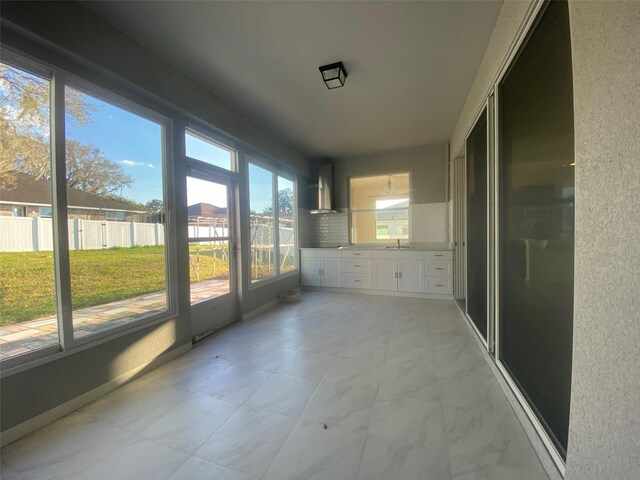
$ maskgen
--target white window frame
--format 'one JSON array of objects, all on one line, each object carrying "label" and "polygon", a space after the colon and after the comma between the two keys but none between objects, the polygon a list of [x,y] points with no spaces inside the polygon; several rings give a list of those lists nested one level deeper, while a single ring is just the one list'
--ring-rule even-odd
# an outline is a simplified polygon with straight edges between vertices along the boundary
[{"label": "white window frame", "polygon": [[[237,177],[239,164],[238,161],[238,146],[229,139],[218,134],[208,129],[192,123],[190,123],[184,128],[185,144],[185,156],[187,163],[192,165],[197,169],[199,164],[204,168],[217,172],[225,176],[229,176],[233,178]],[[186,137],[188,134],[204,142],[209,143],[223,150],[228,151],[231,155],[231,169],[226,169],[213,164],[190,156],[186,154]]]},{"label": "white window frame", "polygon": [[[373,244],[369,243],[353,241],[353,215],[359,213],[373,213],[375,214],[386,209],[352,209],[352,180],[375,177],[401,175],[408,175],[409,191],[406,196],[408,199],[408,207],[392,207],[387,210],[407,210],[407,216],[408,232],[406,242],[410,242],[411,236],[411,216],[410,209],[412,204],[411,197],[411,172],[407,171],[391,172],[358,176],[350,177],[348,179],[349,216],[348,220],[349,244],[358,245],[384,245],[384,242],[377,242]],[[397,194],[398,199],[405,196],[401,194]],[[377,238],[377,228],[373,235]],[[393,244],[392,240],[386,243]],[[383,198],[382,194],[379,198]],[[376,216],[375,221],[378,221]]]},{"label": "white window frame", "polygon": [[[50,132],[51,136],[52,208],[54,231],[55,284],[58,328],[58,343],[21,355],[5,359],[0,362],[0,373],[2,377],[51,361],[136,331],[177,317],[177,238],[175,228],[175,194],[173,186],[174,170],[173,147],[173,127],[171,119],[147,107],[51,64],[3,45],[0,49],[3,63],[47,79],[51,86],[50,104],[51,114]],[[64,103],[66,85],[159,124],[162,128],[163,180],[163,193],[166,206],[165,240],[165,277],[167,297],[167,308],[161,312],[154,313],[118,326],[109,328],[75,339],[73,331],[68,237],[67,192],[66,180],[54,172],[66,170],[65,141],[65,118]]]},{"label": "white window frame", "polygon": [[[250,212],[251,208],[250,201],[250,179],[249,166],[252,164],[270,172],[272,176],[273,221],[276,233],[274,244],[274,252],[275,262],[274,275],[254,280],[251,276],[250,259],[249,262],[249,290],[251,290],[280,280],[285,278],[299,274],[299,269],[298,208],[298,185],[297,178],[279,170],[269,163],[250,154],[250,158],[246,160],[247,166],[246,184],[247,198],[249,205],[247,232],[250,232]],[[280,252],[279,217],[278,182],[278,177],[281,177],[292,182],[293,188],[294,230],[295,230],[294,243],[295,267],[293,270],[283,273],[280,272],[281,257]],[[248,245],[249,249],[248,254],[250,258],[251,252],[251,239],[249,239]]]}]

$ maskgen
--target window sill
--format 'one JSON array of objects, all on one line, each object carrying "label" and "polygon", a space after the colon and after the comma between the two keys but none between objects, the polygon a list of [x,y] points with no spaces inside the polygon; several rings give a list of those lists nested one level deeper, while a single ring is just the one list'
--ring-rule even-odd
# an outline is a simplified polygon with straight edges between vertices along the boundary
[{"label": "window sill", "polygon": [[34,352],[23,357],[21,356],[5,360],[0,363],[0,378],[4,378],[66,357],[117,339],[144,329],[158,325],[171,320],[177,319],[180,316],[175,312],[166,312],[160,316],[144,319],[112,329],[110,329],[76,340],[77,346],[67,350],[62,350],[59,344],[50,346]]},{"label": "window sill", "polygon": [[252,281],[248,289],[250,291],[256,290],[264,286],[276,283],[280,281],[300,274],[299,268],[295,268],[297,269],[286,273],[275,276],[270,277],[256,281]]}]

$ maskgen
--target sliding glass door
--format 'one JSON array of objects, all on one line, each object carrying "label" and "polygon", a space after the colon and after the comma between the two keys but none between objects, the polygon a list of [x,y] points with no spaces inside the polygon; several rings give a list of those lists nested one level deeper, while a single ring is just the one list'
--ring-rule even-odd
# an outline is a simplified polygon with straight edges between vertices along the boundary
[{"label": "sliding glass door", "polygon": [[488,144],[487,125],[487,111],[484,109],[467,139],[466,144],[466,164],[467,210],[466,214],[467,224],[467,292],[466,301],[467,313],[483,338],[487,341],[487,273],[488,227],[487,216],[488,212],[487,199]]},{"label": "sliding glass door", "polygon": [[569,413],[572,351],[574,245],[574,166],[572,69],[568,9],[566,2],[550,2],[525,44],[498,86],[498,129],[499,149],[498,172],[498,276],[499,360],[525,397],[561,454],[566,451]]}]

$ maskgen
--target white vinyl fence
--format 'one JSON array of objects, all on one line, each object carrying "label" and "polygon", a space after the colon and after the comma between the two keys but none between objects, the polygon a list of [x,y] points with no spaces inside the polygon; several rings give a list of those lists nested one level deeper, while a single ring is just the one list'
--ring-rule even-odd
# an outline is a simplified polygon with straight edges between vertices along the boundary
[{"label": "white vinyl fence", "polygon": [[[164,245],[164,225],[157,223],[145,223],[71,219],[68,221],[69,239],[69,249],[77,250],[102,249],[116,247],[151,246]],[[53,231],[51,218],[33,217],[0,217],[0,252],[53,251]]]}]

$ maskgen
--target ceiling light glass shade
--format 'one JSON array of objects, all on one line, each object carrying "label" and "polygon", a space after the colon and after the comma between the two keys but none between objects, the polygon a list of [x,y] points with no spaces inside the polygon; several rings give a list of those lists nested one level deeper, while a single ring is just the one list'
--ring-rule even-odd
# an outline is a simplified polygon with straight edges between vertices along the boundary
[{"label": "ceiling light glass shade", "polygon": [[328,89],[332,89],[337,88],[344,86],[346,79],[348,75],[344,66],[342,62],[337,62],[337,63],[326,65],[318,68],[322,75],[324,81]]}]

